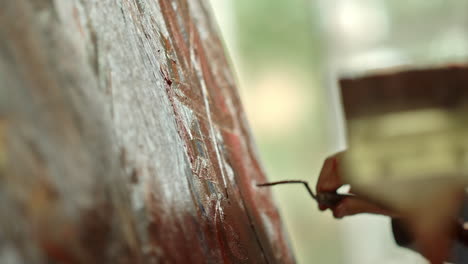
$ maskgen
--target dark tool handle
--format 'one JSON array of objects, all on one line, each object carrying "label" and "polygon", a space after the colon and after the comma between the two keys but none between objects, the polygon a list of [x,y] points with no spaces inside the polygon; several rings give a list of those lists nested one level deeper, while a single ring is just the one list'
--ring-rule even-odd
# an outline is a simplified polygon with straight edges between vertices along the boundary
[{"label": "dark tool handle", "polygon": [[339,194],[335,192],[322,192],[316,194],[317,200],[318,203],[326,206],[332,208],[336,206],[344,199],[348,197],[355,197],[355,195],[351,194]]}]

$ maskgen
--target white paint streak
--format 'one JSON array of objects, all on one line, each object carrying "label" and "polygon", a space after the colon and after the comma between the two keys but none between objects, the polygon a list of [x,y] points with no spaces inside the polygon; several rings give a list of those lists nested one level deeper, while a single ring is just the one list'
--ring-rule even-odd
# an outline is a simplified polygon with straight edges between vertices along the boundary
[{"label": "white paint streak", "polygon": [[190,12],[192,15],[192,17],[197,25],[197,27],[200,37],[203,41],[206,41],[210,35],[209,31],[208,31],[210,28],[206,22],[203,14],[204,14],[201,7],[198,4],[194,3],[199,1],[188,1],[189,5]]},{"label": "white paint streak", "polygon": [[205,79],[202,72],[201,67],[195,56],[193,51],[191,49],[191,58],[192,64],[195,69],[195,73],[196,73],[199,80],[201,80],[200,83],[201,88],[206,112],[206,116],[207,116],[210,129],[210,137],[212,141],[220,171],[223,181],[224,188],[226,189],[227,185],[226,176],[224,172],[224,168],[216,138],[215,127],[212,119],[210,107],[208,99],[209,95],[204,81]]},{"label": "white paint streak", "polygon": [[174,89],[177,96],[178,96],[182,98],[186,98],[186,96],[183,92],[182,90],[178,89]]},{"label": "white paint streak", "polygon": [[190,140],[194,139],[191,131],[191,125],[194,120],[194,117],[193,110],[185,106],[184,104],[178,103],[179,108],[180,108],[183,120],[183,124],[189,136]]},{"label": "white paint streak", "polygon": [[[216,138],[215,129],[214,125],[212,121],[211,112],[208,99],[208,93],[204,81],[202,81],[201,84],[203,97],[207,116],[210,129],[210,137],[214,146],[213,146],[215,150],[216,156],[220,170],[221,174],[223,180],[224,188],[227,188],[226,176],[225,176],[223,163],[221,161],[221,157],[219,149]],[[199,76],[200,81],[201,80],[205,80],[203,76]],[[203,75],[199,72],[197,74]]]},{"label": "white paint streak", "polygon": [[[279,234],[276,232],[275,227],[270,218],[266,213],[262,212],[261,214],[261,218],[263,225],[264,226],[268,237],[272,244],[279,239]],[[280,259],[282,255],[282,253],[280,250],[276,250],[275,252],[274,250],[275,257],[278,259]]]},{"label": "white paint streak", "polygon": [[172,3],[171,3],[174,10],[175,11],[177,11],[178,7],[176,1],[172,1]]},{"label": "white paint streak", "polygon": [[156,22],[157,28],[158,28],[158,32],[160,32],[163,34],[161,35],[167,36],[169,35],[165,21],[162,14],[161,8],[159,5],[151,4],[150,4],[146,6],[150,10],[152,17]]},{"label": "white paint streak", "polygon": [[219,199],[216,200],[215,219],[215,222],[219,213],[219,219],[221,220],[221,224],[223,222],[225,217],[224,216],[224,212]]},{"label": "white paint streak", "polygon": [[236,182],[235,181],[234,175],[235,177],[234,171],[227,161],[225,159],[224,161],[226,172],[230,181],[232,182]]},{"label": "white paint streak", "polygon": [[132,192],[130,193],[131,197],[132,209],[136,211],[138,211],[144,209],[144,204],[145,202],[143,198],[145,198],[140,194],[144,193],[144,186],[143,184],[139,184],[132,187]]}]

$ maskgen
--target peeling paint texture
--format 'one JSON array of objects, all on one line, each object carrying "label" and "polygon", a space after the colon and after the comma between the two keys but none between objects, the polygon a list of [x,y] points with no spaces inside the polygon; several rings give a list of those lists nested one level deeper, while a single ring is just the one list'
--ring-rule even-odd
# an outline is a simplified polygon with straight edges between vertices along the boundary
[{"label": "peeling paint texture", "polygon": [[0,263],[294,263],[270,190],[256,188],[255,183],[265,181],[225,54],[204,0],[6,0],[0,6]]}]

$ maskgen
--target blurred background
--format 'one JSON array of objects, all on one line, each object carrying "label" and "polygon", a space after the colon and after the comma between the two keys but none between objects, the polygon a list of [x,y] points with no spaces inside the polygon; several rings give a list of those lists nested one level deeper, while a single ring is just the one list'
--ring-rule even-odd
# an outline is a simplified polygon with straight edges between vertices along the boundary
[{"label": "blurred background", "polygon": [[[337,85],[338,76],[347,76],[370,70],[409,65],[417,66],[432,65],[447,62],[463,62],[466,58],[468,43],[466,32],[468,1],[446,0],[395,0],[389,1],[375,0],[210,0],[236,74],[242,99],[259,151],[260,156],[270,181],[293,179],[307,180],[314,186],[323,161],[329,155],[345,148],[345,132]],[[427,263],[418,254],[396,246],[393,240],[389,219],[379,216],[364,215],[335,220],[329,212],[322,213],[302,186],[286,185],[272,188],[286,226],[298,263]]]}]

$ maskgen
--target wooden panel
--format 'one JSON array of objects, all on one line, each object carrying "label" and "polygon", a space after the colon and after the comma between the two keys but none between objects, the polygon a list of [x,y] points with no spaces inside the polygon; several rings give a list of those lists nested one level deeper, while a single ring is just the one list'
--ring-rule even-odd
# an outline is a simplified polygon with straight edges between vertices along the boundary
[{"label": "wooden panel", "polygon": [[255,188],[256,183],[265,181],[231,72],[228,66],[221,43],[206,6],[201,0],[107,0],[91,1],[14,0],[0,4],[0,234],[0,263],[294,263],[278,213],[273,204],[269,190]]}]

